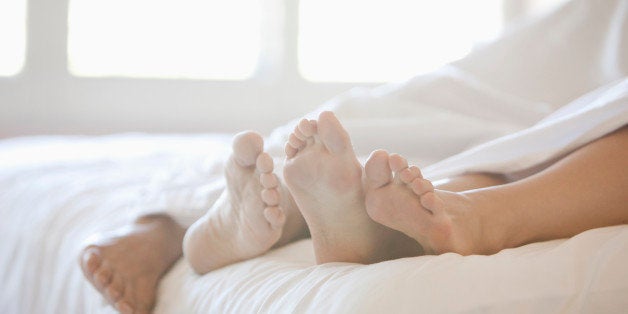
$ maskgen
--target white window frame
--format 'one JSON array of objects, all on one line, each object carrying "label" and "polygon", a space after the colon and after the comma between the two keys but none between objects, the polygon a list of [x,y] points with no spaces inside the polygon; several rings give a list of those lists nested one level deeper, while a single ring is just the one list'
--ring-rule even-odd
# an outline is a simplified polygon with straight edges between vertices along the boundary
[{"label": "white window frame", "polygon": [[[308,112],[329,98],[355,86],[373,86],[378,84],[335,83],[306,81],[298,72],[297,48],[299,0],[263,0],[262,35],[260,60],[256,71],[251,79],[238,81],[133,78],[117,77],[96,78],[72,76],[67,68],[67,24],[69,0],[27,0],[27,45],[25,63],[22,72],[13,77],[0,77],[0,137],[36,134],[100,134],[131,131],[156,132],[234,132],[244,129],[254,129],[267,133],[275,126]],[[513,17],[511,11],[522,9],[524,0],[517,0],[504,7],[506,19]]]},{"label": "white window frame", "polygon": [[[129,131],[164,132],[233,132],[244,129],[256,129],[267,133],[273,127],[311,110],[329,98],[356,85],[349,83],[315,83],[306,81],[298,74],[297,60],[298,0],[279,0],[261,1],[264,5],[261,54],[258,68],[250,79],[239,81],[166,79],[112,77],[98,78],[73,76],[67,70],[67,21],[69,0],[27,0],[27,51],[23,70],[16,76],[0,77],[0,137],[31,134],[60,133],[98,134]],[[282,36],[281,40],[266,40],[271,36]],[[282,43],[271,47],[269,43]]]}]

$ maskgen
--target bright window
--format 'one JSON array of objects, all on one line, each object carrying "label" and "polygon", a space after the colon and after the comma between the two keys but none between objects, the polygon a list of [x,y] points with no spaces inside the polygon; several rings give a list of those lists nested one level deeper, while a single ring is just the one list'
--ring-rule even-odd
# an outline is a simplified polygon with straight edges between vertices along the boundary
[{"label": "bright window", "polygon": [[317,81],[376,82],[402,79],[420,73],[431,71],[446,63],[462,57],[469,53],[475,42],[492,38],[500,32],[502,24],[501,0],[485,0],[479,1],[455,0],[301,0],[299,34],[299,67],[302,74],[308,80]]},{"label": "bright window", "polygon": [[10,76],[19,73],[23,66],[25,57],[26,8],[26,4],[25,0],[2,0],[0,3],[0,76]]},{"label": "bright window", "polygon": [[69,14],[68,57],[70,72],[78,76],[116,76],[213,79],[244,79],[252,75],[255,70],[260,49],[260,3],[256,0],[96,0],[71,0]]},{"label": "bright window", "polygon": [[527,0],[525,7],[526,7],[526,14],[529,15],[542,14],[548,11],[550,11],[561,5],[565,4],[568,0]]}]

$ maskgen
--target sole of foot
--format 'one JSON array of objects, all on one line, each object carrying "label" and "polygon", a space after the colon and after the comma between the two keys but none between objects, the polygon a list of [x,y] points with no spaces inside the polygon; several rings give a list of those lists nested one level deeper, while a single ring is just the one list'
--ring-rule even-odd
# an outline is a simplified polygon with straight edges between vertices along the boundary
[{"label": "sole of foot", "polygon": [[[202,274],[227,265],[263,254],[278,243],[283,243],[282,237],[293,236],[283,233],[286,222],[286,210],[298,212],[292,199],[273,172],[274,166],[272,158],[263,151],[264,142],[260,134],[248,131],[236,135],[233,141],[233,152],[226,164],[225,173],[227,188],[212,208],[188,230],[184,242],[185,257],[196,272]],[[290,230],[295,228],[292,220]]]},{"label": "sole of foot", "polygon": [[428,254],[439,254],[449,252],[453,252],[465,255],[486,253],[484,249],[478,244],[482,243],[482,226],[479,211],[475,211],[472,201],[463,193],[452,192],[435,189],[430,181],[423,178],[420,169],[415,166],[408,166],[407,160],[398,154],[389,154],[381,149],[372,153],[365,166],[366,180],[366,208],[369,216],[374,220],[393,229],[398,230],[411,237],[421,244]]},{"label": "sole of foot", "polygon": [[[369,218],[364,207],[363,170],[353,150],[349,135],[332,112],[322,112],[317,120],[302,120],[291,135],[285,149],[287,157],[284,172],[284,179],[308,225],[313,242],[317,263],[342,262],[372,263],[408,254],[398,252],[399,243],[408,243],[398,239],[407,237],[375,222]],[[413,244],[414,252],[418,248]]]}]

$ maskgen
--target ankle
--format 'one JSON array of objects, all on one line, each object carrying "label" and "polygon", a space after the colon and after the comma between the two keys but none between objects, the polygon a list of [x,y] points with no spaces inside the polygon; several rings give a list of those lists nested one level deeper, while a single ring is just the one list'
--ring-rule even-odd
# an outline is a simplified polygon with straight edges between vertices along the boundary
[{"label": "ankle", "polygon": [[517,246],[517,238],[520,233],[520,223],[514,216],[506,197],[500,191],[492,189],[477,189],[461,193],[466,196],[473,211],[477,217],[479,222],[479,234],[477,246],[479,253],[484,254],[493,254],[505,249]]}]

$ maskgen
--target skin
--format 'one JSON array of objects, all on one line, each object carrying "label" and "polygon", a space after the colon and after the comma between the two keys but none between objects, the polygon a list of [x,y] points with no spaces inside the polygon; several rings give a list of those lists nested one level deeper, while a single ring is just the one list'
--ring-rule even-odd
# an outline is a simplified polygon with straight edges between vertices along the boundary
[{"label": "skin", "polygon": [[297,130],[300,134],[286,146],[287,159],[284,170],[285,181],[309,228],[315,252],[317,263],[338,262],[372,263],[407,256],[422,254],[422,247],[408,237],[397,231],[377,223],[368,217],[365,207],[364,198],[365,192],[362,182],[363,170],[353,150],[349,136],[332,112],[322,112],[317,121],[301,121]]},{"label": "skin", "polygon": [[[427,252],[435,253],[454,252],[465,255],[476,254],[493,254],[505,248],[510,248],[533,242],[569,237],[590,229],[628,223],[628,158],[628,128],[624,127],[576,150],[544,169],[523,179],[508,182],[508,178],[497,176],[485,176],[480,179],[464,176],[434,188],[430,182],[420,177],[420,171],[412,174],[404,158],[382,152],[375,152],[367,162],[367,179],[366,207],[370,217],[386,226],[403,232],[421,243]],[[457,192],[444,190],[447,186],[459,189],[470,182],[479,182],[473,189]],[[395,179],[390,175],[391,169],[395,174]]]},{"label": "skin", "polygon": [[[246,189],[240,182],[229,187],[231,194],[244,193],[249,195],[241,200],[231,198],[232,205],[222,204],[217,210],[225,220],[223,229],[209,215],[187,231],[185,246],[182,240],[186,230],[165,216],[144,217],[112,234],[105,234],[85,247],[80,256],[80,263],[86,277],[110,303],[123,313],[140,313],[149,311],[154,303],[157,281],[181,255],[184,247],[189,263],[200,273],[251,257],[308,235],[308,224],[311,232],[318,262],[348,261],[368,263],[405,256],[413,256],[428,253],[456,252],[462,254],[491,254],[503,249],[537,241],[569,237],[589,229],[628,223],[628,196],[625,192],[628,182],[628,151],[628,128],[623,128],[584,146],[533,174],[516,180],[497,174],[471,173],[432,183],[422,178],[419,169],[408,165],[403,157],[382,151],[374,152],[364,168],[357,164],[346,132],[331,113],[324,113],[317,121],[303,120],[296,128],[286,146],[287,161],[284,171],[286,186],[272,175],[272,164],[264,157],[259,144],[246,144],[233,150],[253,151],[240,158],[249,162],[226,164],[233,177],[250,183]],[[213,251],[202,245],[208,243],[220,249],[219,241],[212,242],[211,236],[227,237],[234,236],[234,232],[219,235],[215,230],[238,230],[238,221],[232,217],[243,217],[246,212],[248,226],[261,225],[273,235],[254,245],[245,235],[236,241],[234,247],[222,251],[222,261],[207,262],[206,257]],[[321,206],[310,194],[325,198],[327,206]],[[229,258],[230,253],[247,251],[241,247],[253,248],[248,253]],[[353,218],[340,224],[334,224],[334,220],[343,216]],[[343,196],[348,193],[359,200],[354,202]],[[256,206],[243,206],[253,198]],[[136,250],[141,245],[151,250]],[[118,278],[115,284],[109,278]]]},{"label": "skin", "polygon": [[110,232],[96,235],[90,238],[90,243],[85,247],[80,255],[79,262],[86,278],[103,296],[109,303],[122,313],[150,313],[155,303],[158,281],[180,257],[182,253],[181,242],[186,231],[168,216],[162,215],[151,215],[139,218],[131,224]]},{"label": "skin", "polygon": [[223,194],[212,208],[189,228],[183,242],[183,249],[187,260],[197,274],[203,274],[215,269],[263,254],[273,247],[281,246],[307,236],[307,227],[292,198],[273,171],[273,159],[263,151],[263,138],[256,132],[243,132],[235,136],[233,143],[233,152],[227,163],[225,174],[227,186]]}]

